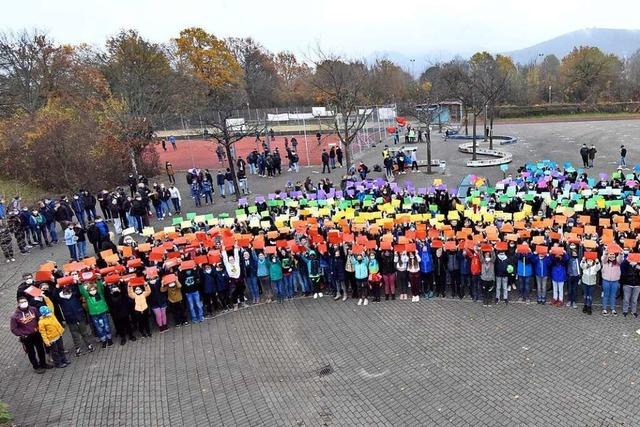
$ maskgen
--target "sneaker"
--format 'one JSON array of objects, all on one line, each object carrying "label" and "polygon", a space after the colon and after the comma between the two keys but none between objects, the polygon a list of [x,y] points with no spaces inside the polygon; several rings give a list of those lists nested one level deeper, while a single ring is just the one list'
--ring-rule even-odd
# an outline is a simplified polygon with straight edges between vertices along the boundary
[{"label": "sneaker", "polygon": [[321,292],[317,295],[321,298],[323,297],[323,293]]},{"label": "sneaker", "polygon": [[572,303],[572,307],[573,309],[577,309],[578,307],[576,303],[574,303],[576,302]]},{"label": "sneaker", "polygon": [[336,301],[340,299],[341,298],[339,294],[336,294],[335,298],[334,296],[334,300],[336,300]]},{"label": "sneaker", "polygon": [[130,335],[132,336],[129,336],[129,340],[133,342],[135,342],[137,340],[135,336],[134,335]]},{"label": "sneaker", "polygon": [[343,302],[347,300],[347,295],[345,294],[342,298],[342,300]]},{"label": "sneaker", "polygon": [[127,340],[125,340],[127,339],[123,337],[122,339],[121,337],[120,344],[121,346],[125,345]]},{"label": "sneaker", "polygon": [[101,343],[103,349],[105,349],[107,347],[107,343],[108,342],[104,341]]},{"label": "sneaker", "polygon": [[415,301],[418,302],[419,302],[420,298],[418,294],[415,298]]},{"label": "sneaker", "polygon": [[11,262],[16,262],[16,259],[15,258],[11,258]]},{"label": "sneaker", "polygon": [[367,306],[365,305],[368,305],[368,298],[365,298],[363,304],[363,305]]},{"label": "sneaker", "polygon": [[78,357],[84,353],[82,351],[81,348],[76,348],[75,352],[75,356]]},{"label": "sneaker", "polygon": [[632,313],[635,319],[636,318],[638,317],[638,314],[636,313]]},{"label": "sneaker", "polygon": [[568,308],[572,306],[573,305],[569,302],[564,305]]},{"label": "sneaker", "polygon": [[65,367],[69,366],[69,364],[65,362],[66,363],[59,364],[61,365],[56,366],[56,368],[67,368]]},{"label": "sneaker", "polygon": [[93,346],[94,345],[89,344],[87,347],[88,352],[93,352],[95,350]]},{"label": "sneaker", "polygon": [[616,310],[612,310],[611,313],[613,316],[617,316],[618,312],[617,314]]},{"label": "sneaker", "polygon": [[318,293],[314,293],[313,298],[316,299],[318,298]]},{"label": "sneaker", "polygon": [[602,310],[602,315],[607,316],[608,316],[609,312],[608,314],[608,311],[605,309]]},{"label": "sneaker", "polygon": [[110,346],[114,345],[113,344],[113,343],[112,339],[108,339],[107,341],[107,345]]},{"label": "sneaker", "polygon": [[358,306],[362,305],[363,301],[363,299],[359,299],[357,304]]}]

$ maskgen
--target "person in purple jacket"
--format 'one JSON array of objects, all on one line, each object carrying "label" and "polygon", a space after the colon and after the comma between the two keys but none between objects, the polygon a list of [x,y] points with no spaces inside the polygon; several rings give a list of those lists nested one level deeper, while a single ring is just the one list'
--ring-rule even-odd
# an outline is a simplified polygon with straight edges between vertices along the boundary
[{"label": "person in purple jacket", "polygon": [[18,337],[35,371],[41,375],[45,370],[52,367],[46,363],[44,343],[38,329],[38,312],[36,308],[29,305],[27,298],[24,296],[17,297],[17,307],[10,319],[10,329],[13,334]]}]

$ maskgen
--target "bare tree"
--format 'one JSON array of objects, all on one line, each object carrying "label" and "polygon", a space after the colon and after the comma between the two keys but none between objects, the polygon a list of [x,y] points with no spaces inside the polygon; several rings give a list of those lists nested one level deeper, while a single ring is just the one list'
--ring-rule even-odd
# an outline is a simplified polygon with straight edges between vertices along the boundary
[{"label": "bare tree", "polygon": [[352,163],[351,146],[371,115],[374,110],[366,107],[372,100],[372,96],[370,80],[370,71],[363,62],[346,60],[334,55],[327,55],[318,49],[318,58],[315,62],[315,75],[312,83],[317,93],[317,97],[326,103],[335,112],[334,129],[344,149],[347,170],[351,169]]}]

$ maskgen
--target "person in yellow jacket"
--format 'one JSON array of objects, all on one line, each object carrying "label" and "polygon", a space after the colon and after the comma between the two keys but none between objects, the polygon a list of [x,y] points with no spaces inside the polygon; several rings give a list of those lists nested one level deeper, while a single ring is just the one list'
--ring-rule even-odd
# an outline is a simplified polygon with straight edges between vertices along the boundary
[{"label": "person in yellow jacket", "polygon": [[49,348],[54,364],[57,368],[65,368],[69,364],[66,358],[62,336],[64,332],[64,329],[60,323],[52,313],[51,309],[45,305],[44,305],[39,308],[40,317],[38,321],[38,329],[45,345]]},{"label": "person in yellow jacket", "polygon": [[141,333],[142,337],[151,337],[149,321],[149,307],[147,301],[147,297],[151,294],[151,290],[149,286],[142,277],[136,277],[130,280],[128,290],[128,295],[134,302],[133,318],[137,325],[138,331]]}]

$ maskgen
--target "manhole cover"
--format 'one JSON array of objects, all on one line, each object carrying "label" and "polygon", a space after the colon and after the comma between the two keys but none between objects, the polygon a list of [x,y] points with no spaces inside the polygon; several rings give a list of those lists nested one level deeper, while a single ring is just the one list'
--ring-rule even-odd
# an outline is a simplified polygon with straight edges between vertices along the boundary
[{"label": "manhole cover", "polygon": [[326,376],[331,374],[332,372],[333,374],[333,370],[331,366],[332,365],[326,365],[319,370],[319,376]]}]

